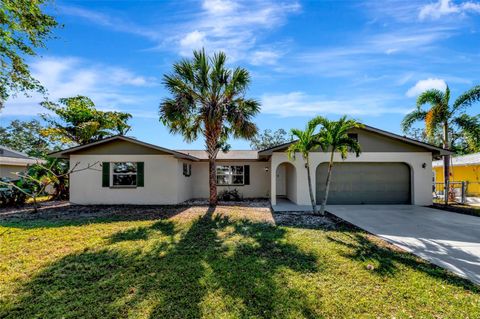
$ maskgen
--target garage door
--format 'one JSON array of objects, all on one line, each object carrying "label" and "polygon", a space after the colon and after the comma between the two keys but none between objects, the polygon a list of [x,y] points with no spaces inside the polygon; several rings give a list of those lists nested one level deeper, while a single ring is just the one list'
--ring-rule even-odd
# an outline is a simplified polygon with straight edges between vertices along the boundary
[{"label": "garage door", "polygon": [[[402,163],[335,163],[333,170],[328,200],[327,204],[411,204],[410,195],[410,169],[406,164]],[[324,196],[328,163],[324,163],[319,165],[316,171],[316,193],[317,203],[321,203]]]}]

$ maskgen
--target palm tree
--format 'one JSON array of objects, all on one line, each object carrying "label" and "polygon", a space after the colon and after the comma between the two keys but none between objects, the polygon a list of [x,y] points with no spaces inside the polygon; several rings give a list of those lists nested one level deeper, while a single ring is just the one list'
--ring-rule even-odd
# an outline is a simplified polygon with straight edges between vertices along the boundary
[{"label": "palm tree", "polygon": [[334,156],[335,152],[339,152],[343,160],[347,158],[348,152],[354,152],[357,157],[361,154],[361,149],[357,139],[351,137],[347,134],[351,129],[364,127],[361,123],[343,116],[337,121],[331,121],[322,117],[318,117],[317,120],[322,127],[318,135],[318,140],[321,146],[324,151],[330,151],[330,157],[325,185],[326,185],[324,197],[321,204],[320,214],[324,215],[328,197],[329,190],[334,163]]},{"label": "palm tree", "polygon": [[[442,142],[442,147],[448,150],[451,146],[449,137],[453,134],[453,126],[456,126],[466,133],[470,131],[469,122],[465,121],[464,112],[467,107],[480,100],[480,86],[476,86],[465,92],[456,99],[452,105],[449,104],[450,100],[450,90],[447,85],[445,92],[435,89],[430,89],[420,94],[417,99],[417,106],[415,110],[405,116],[402,122],[402,129],[406,131],[411,128],[414,123],[418,121],[425,121],[425,130],[427,137],[432,138],[441,130]],[[444,175],[445,189],[448,189],[450,174],[450,155],[444,155]],[[429,109],[425,110],[421,107],[425,105],[430,105]],[[447,190],[445,198],[445,204],[448,204]]]},{"label": "palm tree", "polygon": [[317,215],[317,208],[314,197],[313,192],[311,180],[309,158],[309,153],[318,149],[320,145],[316,131],[319,124],[317,117],[308,122],[304,131],[297,129],[291,129],[291,134],[298,139],[288,147],[287,152],[289,160],[295,159],[296,153],[300,153],[305,161],[305,167],[307,171],[307,175],[309,191],[310,198],[313,212]]},{"label": "palm tree", "polygon": [[257,126],[252,122],[252,118],[260,111],[259,103],[253,99],[246,99],[245,94],[250,83],[250,75],[246,69],[238,67],[233,70],[226,68],[226,56],[223,52],[215,53],[212,58],[207,56],[204,49],[200,50],[193,52],[193,59],[184,59],[173,65],[173,73],[169,75],[164,75],[164,84],[172,96],[163,100],[160,105],[160,120],[169,128],[171,133],[181,133],[188,142],[196,140],[199,134],[204,135],[209,161],[209,169],[210,205],[215,205],[217,201],[216,168],[216,158],[219,150],[227,150],[229,146],[227,142],[229,137],[250,139],[257,134]]}]

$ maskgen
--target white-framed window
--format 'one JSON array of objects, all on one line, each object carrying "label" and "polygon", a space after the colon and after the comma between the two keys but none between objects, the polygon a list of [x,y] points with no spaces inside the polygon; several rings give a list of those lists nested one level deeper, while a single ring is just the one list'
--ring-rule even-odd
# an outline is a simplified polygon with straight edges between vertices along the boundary
[{"label": "white-framed window", "polygon": [[244,185],[245,181],[244,170],[244,166],[232,166],[220,165],[216,167],[217,185]]},{"label": "white-framed window", "polygon": [[113,162],[111,166],[111,187],[137,187],[137,162]]}]

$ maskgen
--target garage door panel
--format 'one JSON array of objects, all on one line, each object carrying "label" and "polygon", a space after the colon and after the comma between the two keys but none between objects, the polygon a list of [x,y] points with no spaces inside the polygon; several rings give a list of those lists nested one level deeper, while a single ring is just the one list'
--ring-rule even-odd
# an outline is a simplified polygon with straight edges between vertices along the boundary
[{"label": "garage door panel", "polygon": [[[402,163],[336,163],[333,168],[332,177],[329,194],[328,203],[331,204],[410,204],[410,169],[406,164]],[[317,202],[320,203],[324,196],[326,176],[328,167],[327,163],[319,165],[316,171],[316,182]]]}]

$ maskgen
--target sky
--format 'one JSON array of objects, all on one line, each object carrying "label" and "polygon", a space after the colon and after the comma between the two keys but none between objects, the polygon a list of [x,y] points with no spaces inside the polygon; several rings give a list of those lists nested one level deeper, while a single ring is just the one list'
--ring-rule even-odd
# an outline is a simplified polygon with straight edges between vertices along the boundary
[{"label": "sky", "polygon": [[[480,82],[480,2],[468,1],[281,1],[270,0],[248,1],[221,0],[185,1],[113,1],[57,1],[47,9],[63,25],[37,57],[28,60],[33,74],[48,89],[48,100],[84,94],[91,98],[99,109],[126,111],[132,114],[130,135],[147,142],[174,149],[201,149],[205,146],[202,138],[190,144],[186,143],[181,135],[173,135],[159,122],[158,109],[160,102],[169,95],[162,83],[163,75],[171,72],[173,63],[192,56],[192,50],[204,47],[209,54],[222,50],[227,54],[229,67],[242,66],[251,73],[251,84],[246,96],[261,102],[261,113],[254,119],[260,130],[302,128],[308,120],[318,114],[333,119],[347,115],[369,125],[396,133],[401,133],[400,123],[405,114],[414,109],[417,95],[427,88],[444,89],[448,83],[453,98]],[[9,100],[0,115],[0,125],[5,126],[13,119],[29,120],[44,112],[39,104],[43,97],[34,94],[29,97],[19,96]],[[230,140],[233,149],[249,149],[249,142],[244,140]],[[478,103],[469,112],[477,115],[480,108]]]}]

